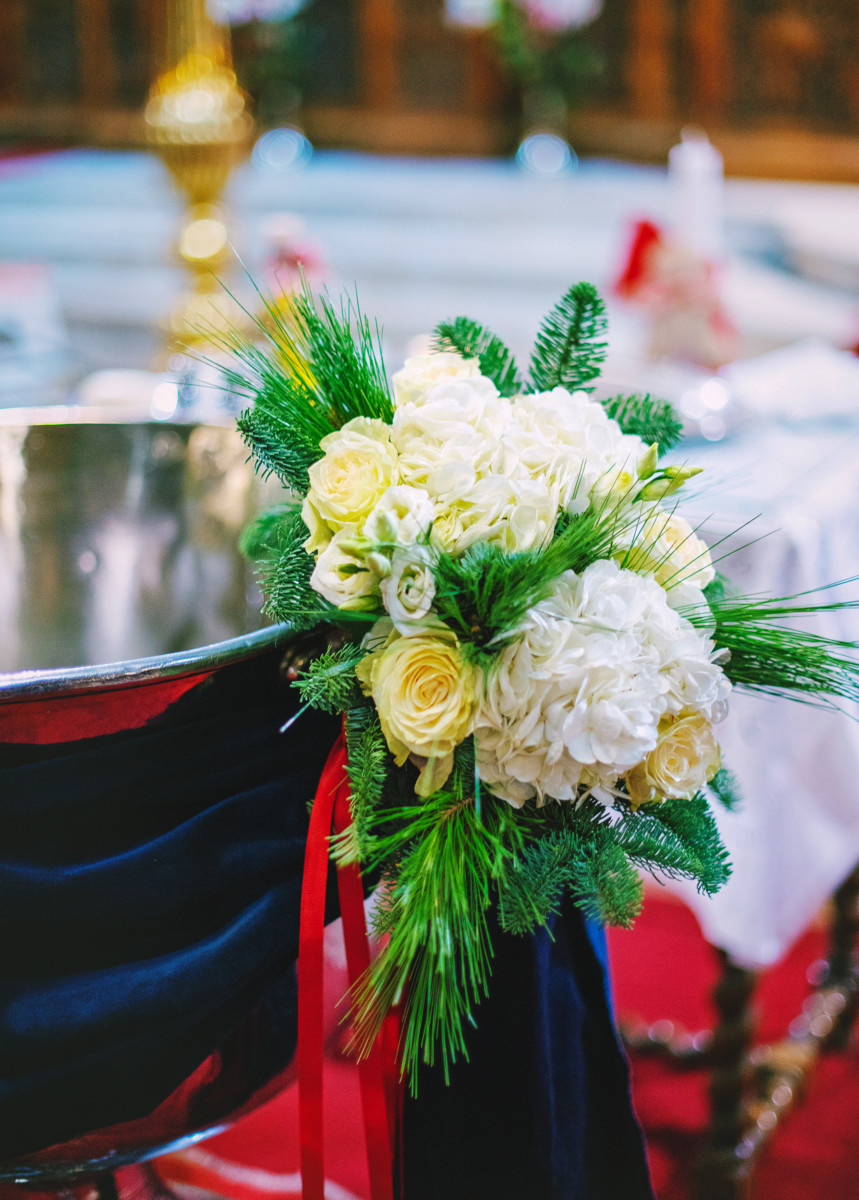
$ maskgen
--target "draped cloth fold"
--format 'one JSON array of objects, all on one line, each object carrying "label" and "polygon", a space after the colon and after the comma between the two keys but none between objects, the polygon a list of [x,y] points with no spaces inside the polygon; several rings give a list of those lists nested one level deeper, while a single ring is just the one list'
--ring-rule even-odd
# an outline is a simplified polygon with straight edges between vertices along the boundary
[{"label": "draped cloth fold", "polygon": [[[57,744],[0,744],[0,1121],[0,1156],[8,1160],[116,1123],[145,1119],[211,1057],[205,1088],[189,1091],[180,1123],[197,1129],[219,1119],[250,1097],[293,1060],[296,1044],[296,979],[301,881],[308,822],[307,808],[339,724],[318,714],[303,718],[286,735],[278,731],[298,699],[279,676],[280,650],[217,671],[140,728]],[[325,918],[337,915],[334,895]]]}]

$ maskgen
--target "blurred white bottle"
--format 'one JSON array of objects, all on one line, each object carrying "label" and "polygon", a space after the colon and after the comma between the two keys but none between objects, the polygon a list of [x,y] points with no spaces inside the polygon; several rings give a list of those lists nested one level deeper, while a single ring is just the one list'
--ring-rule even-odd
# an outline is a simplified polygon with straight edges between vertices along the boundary
[{"label": "blurred white bottle", "polygon": [[722,155],[710,142],[703,131],[689,127],[682,131],[680,143],[669,151],[669,178],[673,215],[673,229],[676,240],[699,257],[711,262],[721,261],[724,248],[723,224],[724,216],[724,167]]}]

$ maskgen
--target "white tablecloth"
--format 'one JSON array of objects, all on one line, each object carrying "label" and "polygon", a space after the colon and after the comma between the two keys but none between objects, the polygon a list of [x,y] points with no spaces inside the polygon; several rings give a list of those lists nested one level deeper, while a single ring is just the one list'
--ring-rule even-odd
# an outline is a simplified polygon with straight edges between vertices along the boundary
[{"label": "white tablecloth", "polygon": [[[736,692],[728,720],[719,729],[726,764],[737,774],[745,799],[739,811],[716,814],[735,869],[731,880],[718,896],[706,899],[685,882],[675,885],[697,914],[706,937],[750,968],[776,962],[805,929],[828,896],[859,860],[859,727],[856,710],[837,713],[777,699]],[[770,535],[720,565],[745,591],[787,595],[859,574],[859,424],[843,423],[829,427],[764,425],[735,439],[709,446],[695,444],[684,446],[683,457],[704,467],[711,489],[703,485],[692,507],[701,515],[720,513],[710,526],[716,537],[759,513],[761,517],[737,539]],[[818,619],[812,627],[833,636],[859,640],[859,612],[843,612]],[[828,598],[859,598],[858,583],[832,592]]]}]

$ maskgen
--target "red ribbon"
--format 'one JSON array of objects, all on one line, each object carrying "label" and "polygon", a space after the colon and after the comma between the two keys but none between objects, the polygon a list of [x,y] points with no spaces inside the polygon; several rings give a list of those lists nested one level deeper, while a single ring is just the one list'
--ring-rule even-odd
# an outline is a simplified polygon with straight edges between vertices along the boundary
[{"label": "red ribbon", "polygon": [[[323,1067],[323,991],[324,957],[323,942],[330,831],[341,832],[351,823],[345,739],[341,734],[331,751],[320,778],[310,820],[304,867],[300,917],[298,972],[298,1070],[302,1200],[324,1200]],[[378,1039],[369,1056],[359,1063],[359,1077],[372,1200],[393,1200],[393,1170],[395,1135],[395,1109],[387,1100],[382,1039]],[[370,964],[370,953],[365,921],[363,887],[359,868],[355,864],[336,869],[350,986]]]}]

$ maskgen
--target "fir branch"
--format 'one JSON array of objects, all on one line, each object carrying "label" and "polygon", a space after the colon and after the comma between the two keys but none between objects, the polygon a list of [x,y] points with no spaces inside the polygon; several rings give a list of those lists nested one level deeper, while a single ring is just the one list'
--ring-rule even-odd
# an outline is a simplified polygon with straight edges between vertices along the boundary
[{"label": "fir branch", "polygon": [[303,548],[309,534],[297,506],[291,505],[276,509],[253,522],[243,532],[240,544],[244,552],[256,562],[264,596],[263,613],[289,625],[296,631],[308,630],[330,619],[338,612],[311,587],[310,580],[313,569],[313,558]]},{"label": "fir branch", "polygon": [[636,815],[636,819],[651,819],[668,827],[697,862],[694,874],[700,892],[712,895],[725,884],[730,876],[731,869],[727,851],[723,844],[712,812],[703,793],[699,793],[690,800],[674,799],[643,805]]},{"label": "fir branch", "polygon": [[557,386],[573,390],[593,390],[593,382],[599,374],[608,349],[604,337],[607,325],[604,303],[593,285],[583,282],[572,286],[544,320],[539,330],[531,360],[531,376],[535,390],[549,390]]},{"label": "fir branch", "polygon": [[583,843],[575,829],[565,828],[552,831],[527,846],[525,850],[510,866],[499,886],[498,895],[498,911],[500,927],[508,933],[526,934],[547,921],[551,914],[559,911],[559,903],[564,889],[576,876],[576,865],[583,857]]},{"label": "fir branch", "polygon": [[347,711],[360,702],[360,692],[355,675],[355,668],[365,655],[365,651],[349,642],[338,648],[329,649],[310,663],[304,673],[293,684],[299,691],[303,705],[336,714]]},{"label": "fir branch", "polygon": [[[245,557],[254,562],[263,561],[279,553],[287,541],[291,542],[293,535],[293,522],[297,514],[296,506],[290,504],[277,506],[260,514],[245,527],[240,535],[239,542],[239,550]],[[307,536],[307,530],[302,521],[300,530],[296,531],[298,537]]]},{"label": "fir branch", "polygon": [[[380,803],[391,760],[375,706],[369,699],[347,710],[345,716],[345,733],[348,761],[347,769],[350,782],[350,799],[353,822],[352,826],[355,857],[350,861],[359,861],[364,855],[368,818]],[[338,861],[344,861],[342,855],[338,855]]]},{"label": "fir branch", "polygon": [[522,392],[524,387],[512,354],[500,339],[477,322],[461,315],[450,321],[439,322],[434,331],[435,346],[440,350],[454,351],[468,359],[476,357],[479,361],[480,373],[493,381],[501,395],[508,397]]},{"label": "fir branch", "polygon": [[592,854],[583,856],[575,861],[572,876],[572,885],[575,901],[588,917],[601,923],[629,928],[640,911],[643,898],[643,886],[636,869],[619,844],[606,838],[597,846]]},{"label": "fir branch", "polygon": [[237,429],[251,452],[256,469],[264,478],[273,474],[286,486],[302,497],[309,491],[308,469],[319,456],[319,451],[304,443],[298,435],[289,436],[281,423],[269,416],[262,406],[258,409],[247,409],[237,418]]},{"label": "fir branch", "polygon": [[724,807],[729,810],[736,810],[742,804],[742,791],[734,773],[727,768],[723,766],[708,783],[709,790]]},{"label": "fir branch", "polygon": [[669,402],[652,398],[649,394],[615,395],[600,402],[609,417],[617,421],[624,433],[639,436],[648,446],[658,442],[660,455],[665,453],[679,444],[683,434],[683,423]]}]

